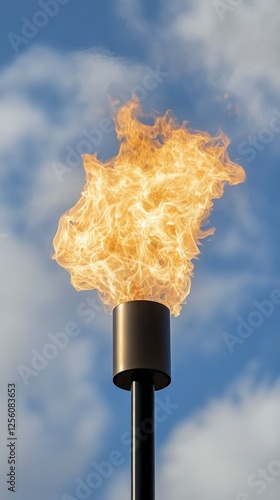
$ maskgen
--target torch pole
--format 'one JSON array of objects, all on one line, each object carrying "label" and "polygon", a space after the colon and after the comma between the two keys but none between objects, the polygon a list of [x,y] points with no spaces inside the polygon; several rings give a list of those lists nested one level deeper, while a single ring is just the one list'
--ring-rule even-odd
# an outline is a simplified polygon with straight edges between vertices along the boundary
[{"label": "torch pole", "polygon": [[155,496],[155,436],[154,413],[154,385],[151,377],[139,377],[138,380],[133,380],[131,387],[131,440],[132,444],[131,459],[131,500],[154,500]]},{"label": "torch pole", "polygon": [[121,303],[113,309],[113,383],[123,389],[131,391],[131,440],[132,444],[131,457],[131,500],[154,500],[155,496],[155,430],[154,407],[154,392],[168,386],[171,382],[170,335],[170,310],[161,303],[143,300],[138,300]]}]

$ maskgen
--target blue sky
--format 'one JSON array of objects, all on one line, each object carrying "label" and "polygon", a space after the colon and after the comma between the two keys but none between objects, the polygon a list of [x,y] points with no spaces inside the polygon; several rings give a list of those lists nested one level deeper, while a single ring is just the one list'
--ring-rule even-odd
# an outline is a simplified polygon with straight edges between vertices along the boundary
[{"label": "blue sky", "polygon": [[[1,317],[0,448],[1,471],[0,498],[11,498],[7,488],[7,383],[17,383],[17,491],[13,496],[21,500],[129,499],[130,465],[128,434],[130,423],[130,394],[116,388],[112,382],[112,317],[105,314],[96,292],[76,292],[70,284],[68,274],[51,259],[53,239],[60,216],[78,200],[85,178],[79,154],[96,151],[102,160],[116,154],[118,146],[114,133],[103,124],[109,113],[108,97],[114,96],[125,102],[134,90],[138,95],[145,111],[172,109],[179,120],[188,120],[191,127],[215,134],[220,128],[231,138],[230,157],[246,169],[246,183],[226,189],[223,198],[215,201],[209,224],[217,229],[213,237],[204,240],[195,268],[191,292],[178,318],[172,318],[172,385],[157,394],[157,498],[180,500],[187,498],[225,500],[276,499],[280,486],[280,464],[279,275],[279,154],[280,150],[279,35],[280,8],[276,0],[158,1],[123,0],[98,2],[71,0],[33,1],[3,0],[0,9],[1,54],[0,67],[0,192]],[[144,88],[147,74],[152,78],[152,89]]]}]

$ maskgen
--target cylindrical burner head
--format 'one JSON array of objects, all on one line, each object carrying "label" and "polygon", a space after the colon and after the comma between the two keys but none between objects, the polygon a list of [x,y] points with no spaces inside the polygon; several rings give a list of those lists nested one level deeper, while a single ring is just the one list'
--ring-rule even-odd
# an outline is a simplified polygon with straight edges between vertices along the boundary
[{"label": "cylindrical burner head", "polygon": [[113,380],[114,384],[123,389],[130,390],[132,381],[140,377],[147,375],[153,379],[155,390],[159,390],[167,387],[171,381],[170,337],[170,312],[168,308],[162,304],[157,302],[145,300],[136,300],[119,304],[113,311]]}]

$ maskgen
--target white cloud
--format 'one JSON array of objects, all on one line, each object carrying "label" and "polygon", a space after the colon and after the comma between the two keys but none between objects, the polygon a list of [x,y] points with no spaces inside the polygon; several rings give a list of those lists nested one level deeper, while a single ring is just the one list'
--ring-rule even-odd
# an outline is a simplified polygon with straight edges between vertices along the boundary
[{"label": "white cloud", "polygon": [[148,22],[140,7],[138,0],[119,0],[118,5],[119,12],[138,35],[149,39],[149,52],[156,61],[168,61],[171,77],[183,79],[183,74],[205,69],[205,77],[211,85],[225,92],[233,93],[240,99],[241,109],[246,109],[258,126],[268,124],[271,118],[271,111],[276,104],[275,100],[279,94],[279,32],[280,11],[277,0],[269,0],[265,3],[261,0],[220,1],[198,0],[176,0],[172,2],[162,2],[162,7],[156,23]]},{"label": "white cloud", "polygon": [[[112,131],[107,133],[106,126],[99,126],[108,114],[108,97],[112,94],[124,103],[133,89],[143,90],[142,98],[150,93],[143,87],[143,79],[148,72],[141,64],[133,63],[121,58],[115,58],[109,53],[93,50],[64,55],[48,49],[36,47],[17,58],[11,66],[3,70],[0,76],[0,108],[2,120],[0,124],[0,148],[1,176],[7,180],[12,174],[19,175],[28,181],[29,205],[22,207],[27,220],[31,219],[33,225],[54,216],[54,209],[59,214],[66,209],[69,202],[69,208],[81,190],[84,174],[81,164],[81,153],[97,151],[104,141],[109,152],[115,139]],[[28,153],[36,157],[37,165],[33,168],[24,159],[26,141],[32,142],[28,146]],[[44,103],[50,91],[55,96],[56,104],[49,103],[46,107]],[[94,129],[96,131],[92,143],[84,134],[84,130],[89,136]],[[87,141],[89,150],[82,149]]]},{"label": "white cloud", "polygon": [[[191,3],[192,9],[187,8],[187,2],[177,1],[178,13],[170,27],[168,34],[168,42],[173,35],[175,43],[183,43],[183,50],[186,56],[185,60],[186,68],[189,60],[196,69],[202,65],[206,69],[211,83],[235,94],[242,100],[244,106],[258,123],[266,123],[274,103],[270,104],[270,94],[279,92],[279,79],[277,69],[279,65],[279,53],[278,49],[279,33],[278,26],[280,17],[280,13],[277,2],[273,0],[264,3],[259,0],[237,2],[235,7],[230,8],[220,19],[215,6],[218,2],[209,2],[205,0],[201,0]],[[223,2],[224,6],[231,2]]]},{"label": "white cloud", "polygon": [[55,282],[47,271],[47,266],[43,265],[40,257],[33,246],[21,241],[11,233],[0,247],[1,269],[1,281],[0,298],[2,306],[1,323],[1,339],[2,343],[1,354],[1,364],[3,371],[7,376],[13,373],[20,354],[23,356],[27,351],[29,342],[39,337],[42,330],[43,312],[52,308],[58,298],[58,294],[54,286]]},{"label": "white cloud", "polygon": [[[193,343],[200,349],[212,352],[224,346],[224,340],[222,335],[238,314],[245,310],[251,310],[253,300],[257,299],[258,293],[265,288],[271,291],[277,286],[277,279],[273,267],[273,261],[270,242],[263,238],[263,227],[253,211],[254,201],[249,196],[245,186],[242,190],[238,189],[227,190],[223,199],[219,200],[214,209],[213,216],[217,218],[213,225],[211,214],[209,220],[209,226],[214,225],[217,230],[210,240],[206,239],[200,247],[199,261],[195,261],[194,275],[190,294],[187,298],[187,304],[183,305],[181,314],[173,323],[174,333],[174,346],[182,348],[182,343],[186,345]],[[258,193],[258,204],[262,203],[261,197]]]},{"label": "white cloud", "polygon": [[[197,269],[193,279],[191,292],[180,316],[172,322],[173,338],[173,353],[174,361],[182,356],[182,352],[187,351],[190,344],[210,355],[222,348],[226,348],[223,336],[224,332],[232,329],[232,324],[235,324],[236,316],[240,314],[245,310],[248,314],[253,308],[252,302],[257,298],[257,293],[265,286],[273,290],[277,285],[277,279],[272,280],[268,274],[264,273],[256,274],[247,271],[223,272],[211,272],[204,266],[200,274]],[[264,299],[269,298],[265,295]]]},{"label": "white cloud", "polygon": [[139,0],[118,0],[117,5],[117,9],[118,13],[128,24],[128,26],[132,28],[142,35],[147,35],[147,29],[149,28],[149,24],[144,18],[141,14],[141,5]]},{"label": "white cloud", "polygon": [[[212,400],[202,408],[184,420],[172,430],[166,442],[158,452],[156,486],[157,497],[164,499],[182,500],[186,498],[223,500],[227,498],[234,500],[253,500],[260,498],[275,500],[279,491],[280,477],[280,451],[279,447],[280,437],[279,423],[280,411],[280,379],[276,380],[271,386],[266,379],[261,383],[255,383],[259,365],[254,359],[248,366],[248,372],[229,386],[224,396]],[[116,475],[104,498],[106,500],[113,496],[129,500],[129,487],[130,483],[129,470],[127,469]]]},{"label": "white cloud", "polygon": [[[79,66],[78,78],[80,87],[80,98],[86,107],[85,116],[89,123],[95,122],[101,119],[100,114],[104,112],[104,108],[108,108],[108,97],[112,95],[119,98],[123,102],[127,100],[129,92],[137,85],[141,84],[146,72],[143,65],[135,63],[119,58],[113,56],[109,53],[99,53],[93,51],[83,52],[77,54],[76,59]],[[126,98],[122,98],[123,94]]]},{"label": "white cloud", "polygon": [[[22,498],[30,498],[31,492],[35,499],[39,497],[46,500],[58,493],[65,484],[72,486],[77,475],[83,474],[84,470],[101,449],[103,433],[110,420],[106,405],[96,385],[91,378],[94,374],[95,359],[97,348],[93,341],[81,337],[68,346],[64,353],[60,355],[59,362],[54,362],[41,373],[28,389],[23,389],[22,384],[18,383],[19,402],[18,409],[19,459],[20,489]],[[30,476],[35,469],[36,473],[32,482]]]},{"label": "white cloud", "polygon": [[33,86],[33,90],[41,85],[49,85],[54,86],[65,91],[75,88],[76,80],[74,71],[75,67],[72,54],[63,54],[46,47],[39,47],[34,44],[34,47],[14,59],[13,63],[8,66],[3,68],[1,72],[0,85],[0,92],[4,92],[8,89],[13,90],[15,89],[17,93],[26,90],[30,90],[30,87]]},{"label": "white cloud", "polygon": [[10,151],[20,140],[29,135],[36,135],[40,130],[40,134],[44,134],[46,129],[46,120],[44,115],[40,109],[30,105],[27,100],[14,93],[7,92],[0,100],[0,112],[1,116],[0,131],[0,147],[1,153]]},{"label": "white cloud", "polygon": [[132,497],[130,495],[131,491],[131,487],[130,482],[131,481],[130,474],[130,469],[127,468],[126,470],[119,473],[115,475],[111,485],[107,490],[105,496],[103,500],[111,500],[112,498],[116,498],[124,500],[128,500]]},{"label": "white cloud", "polygon": [[[271,386],[264,383],[256,387],[250,377],[242,380],[232,386],[225,396],[221,399],[214,400],[204,408],[181,424],[173,431],[161,452],[161,464],[158,482],[159,488],[158,496],[164,500],[172,497],[175,500],[182,500],[186,498],[194,498],[198,500],[208,498],[219,500],[230,498],[235,500],[259,498],[261,487],[247,484],[250,477],[252,484],[259,480],[259,469],[263,468],[268,470],[269,480],[262,479],[264,489],[263,497],[267,500],[275,500],[279,492],[280,474],[280,451],[279,447],[280,437],[279,423],[280,413],[280,380]],[[278,460],[278,475],[273,475],[270,471],[274,469],[271,465],[273,460]],[[238,497],[243,492],[249,496]]]}]

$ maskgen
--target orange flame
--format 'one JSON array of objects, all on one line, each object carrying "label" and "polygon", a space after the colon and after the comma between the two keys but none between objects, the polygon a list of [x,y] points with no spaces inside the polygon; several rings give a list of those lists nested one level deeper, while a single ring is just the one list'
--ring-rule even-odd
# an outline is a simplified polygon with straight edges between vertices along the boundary
[{"label": "orange flame", "polygon": [[213,233],[213,228],[203,232],[201,228],[208,218],[214,199],[222,197],[226,181],[233,185],[245,181],[245,173],[242,167],[230,161],[227,150],[230,140],[221,132],[215,138],[206,133],[188,130],[185,122],[180,127],[171,112],[156,117],[153,125],[144,124],[137,118],[143,115],[139,102],[135,97],[118,110],[114,118],[117,136],[120,142],[119,152],[117,156],[103,163],[97,159],[97,155],[83,155],[86,182],[80,201],[60,219],[58,230],[53,242],[55,250],[54,259],[71,274],[71,282],[77,290],[97,289],[107,312],[122,302],[144,299],[164,303],[175,317],[179,315],[181,307],[190,291],[193,266],[192,260],[200,253],[198,247],[200,240]]}]

